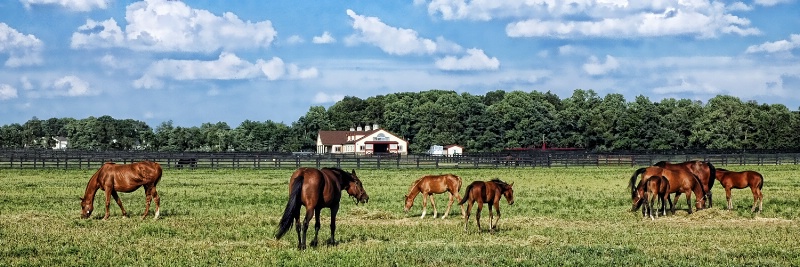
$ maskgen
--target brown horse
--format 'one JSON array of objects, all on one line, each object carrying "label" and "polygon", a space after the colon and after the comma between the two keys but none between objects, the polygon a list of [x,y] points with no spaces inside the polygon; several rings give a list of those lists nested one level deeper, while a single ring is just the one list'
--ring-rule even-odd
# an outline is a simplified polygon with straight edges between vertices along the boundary
[{"label": "brown horse", "polygon": [[653,165],[663,168],[673,170],[682,170],[687,171],[697,176],[703,186],[703,190],[706,192],[705,199],[706,207],[709,208],[713,206],[712,192],[712,188],[714,184],[716,173],[714,165],[709,162],[696,160],[694,161],[688,161],[681,163],[674,164],[666,161],[661,161]]},{"label": "brown horse", "polygon": [[[436,218],[438,214],[434,199],[433,194],[449,193],[449,201],[445,212],[442,217],[442,219],[446,218],[450,211],[452,205],[455,200],[461,201],[461,197],[459,193],[462,183],[462,179],[458,176],[451,174],[446,174],[442,175],[428,175],[420,178],[413,182],[407,195],[405,195],[405,202],[404,211],[408,212],[413,205],[416,197],[419,193],[422,193],[422,204],[423,210],[420,218],[424,218],[427,210],[427,204],[426,199],[430,199],[431,204],[434,210],[433,217]],[[461,205],[462,218],[465,213],[463,204]]]},{"label": "brown horse", "polygon": [[763,177],[760,173],[753,171],[748,171],[736,172],[723,169],[716,169],[716,179],[720,181],[721,185],[725,188],[726,193],[727,207],[728,211],[732,209],[731,192],[731,188],[740,189],[750,187],[754,200],[751,210],[751,212],[755,212],[758,204],[758,213],[762,212],[763,198],[762,192],[763,182]]},{"label": "brown horse", "polygon": [[[668,194],[676,193],[674,201],[670,202],[671,212],[675,215],[675,207],[679,198],[680,194],[685,193],[688,207],[688,212],[692,214],[691,201],[691,193],[694,192],[696,199],[696,209],[702,209],[704,206],[704,198],[705,192],[700,180],[694,175],[688,172],[680,170],[670,170],[654,166],[637,169],[631,177],[628,185],[631,189],[631,193],[633,204],[631,211],[637,210],[644,203],[644,182],[652,176],[665,177],[669,182]],[[641,174],[642,178],[637,185],[635,185],[636,179]]]},{"label": "brown horse", "polygon": [[661,209],[664,213],[662,214],[666,217],[666,205],[669,188],[669,182],[665,176],[651,176],[644,182],[644,196],[642,196],[644,200],[644,206],[642,209],[643,218],[649,216],[651,220],[658,216],[658,212],[653,212],[653,205],[656,201],[660,202]]},{"label": "brown horse", "polygon": [[[466,233],[473,204],[477,201],[478,205],[476,213],[476,220],[479,231],[481,230],[480,221],[481,212],[484,203],[488,203],[490,219],[490,232],[493,232],[496,227],[501,215],[499,203],[502,195],[504,196],[509,204],[509,205],[513,205],[514,201],[513,188],[513,183],[509,184],[496,178],[489,181],[475,181],[466,187],[465,196],[460,202],[459,205],[469,202],[465,215],[465,225],[464,229]],[[497,221],[493,220],[492,206],[496,208],[497,214]]]},{"label": "brown horse", "polygon": [[146,205],[142,219],[144,219],[148,214],[151,202],[154,199],[156,207],[154,220],[159,217],[160,205],[160,198],[155,187],[162,177],[162,169],[158,163],[149,161],[143,161],[138,163],[126,164],[117,164],[110,162],[103,164],[94,174],[90,179],[86,188],[84,196],[81,198],[82,218],[89,218],[93,210],[93,204],[95,195],[98,189],[105,191],[105,213],[104,220],[109,217],[109,211],[110,199],[112,196],[122,211],[123,216],[127,217],[127,213],[117,193],[118,192],[132,192],[143,186],[146,196]]},{"label": "brown horse", "polygon": [[[338,211],[343,190],[355,199],[356,204],[367,202],[369,198],[354,170],[350,173],[337,168],[326,168],[320,169],[300,167],[293,173],[289,182],[289,199],[280,221],[278,230],[275,236],[278,240],[291,228],[294,221],[298,239],[298,249],[306,249],[306,235],[310,220],[315,217],[315,235],[310,245],[313,247],[317,246],[320,226],[320,213],[323,208],[329,208],[331,216],[329,244],[335,245],[336,216]],[[304,221],[300,222],[300,207],[305,206],[306,215]]]}]

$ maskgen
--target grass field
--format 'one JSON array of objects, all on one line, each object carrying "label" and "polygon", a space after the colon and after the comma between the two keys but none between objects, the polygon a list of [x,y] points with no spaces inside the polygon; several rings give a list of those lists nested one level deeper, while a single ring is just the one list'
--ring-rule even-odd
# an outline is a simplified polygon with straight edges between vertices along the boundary
[{"label": "grass field", "polygon": [[[735,211],[726,211],[724,192],[718,183],[714,187],[714,207],[688,215],[684,199],[679,202],[677,214],[654,220],[643,220],[640,213],[630,213],[630,195],[625,186],[635,168],[603,168],[400,170],[356,170],[370,196],[369,204],[356,206],[349,198],[344,198],[337,222],[337,246],[322,246],[298,252],[294,229],[279,241],[273,237],[287,199],[287,182],[292,170],[166,170],[158,189],[162,202],[161,217],[157,220],[148,219],[140,220],[144,205],[144,191],[120,195],[131,217],[126,219],[112,200],[110,220],[103,221],[103,193],[98,191],[92,219],[79,219],[79,199],[93,170],[0,170],[0,266],[200,266],[209,265],[262,266],[399,266],[592,266],[603,265],[626,266],[800,266],[800,190],[799,166],[777,166],[725,166],[732,170],[752,169],[764,174],[764,212],[759,215],[750,214],[752,196],[749,189],[733,190]],[[465,180],[462,192],[471,181],[497,177],[515,184],[515,205],[501,202],[502,216],[495,234],[487,233],[488,219],[487,209],[483,211],[483,232],[478,232],[472,214],[469,232],[464,232],[457,205],[447,219],[421,218],[420,196],[409,214],[402,213],[403,197],[412,181],[424,174],[448,173],[457,174]],[[329,237],[329,213],[325,210],[322,217],[321,241]],[[436,195],[441,214],[445,208],[446,195]]]}]

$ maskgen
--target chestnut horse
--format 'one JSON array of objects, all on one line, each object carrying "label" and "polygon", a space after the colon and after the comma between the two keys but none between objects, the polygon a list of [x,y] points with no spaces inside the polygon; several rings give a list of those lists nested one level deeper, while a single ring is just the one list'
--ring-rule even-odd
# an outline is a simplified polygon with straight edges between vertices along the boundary
[{"label": "chestnut horse", "polygon": [[127,217],[127,213],[117,193],[118,192],[132,192],[143,186],[146,196],[146,205],[142,219],[144,219],[148,214],[151,202],[154,199],[156,207],[154,220],[159,217],[160,205],[160,198],[157,192],[156,187],[162,176],[162,169],[158,163],[149,161],[142,161],[142,162],[127,164],[116,164],[112,162],[106,162],[98,169],[90,179],[86,188],[84,196],[81,199],[81,218],[89,218],[93,210],[93,204],[95,195],[98,189],[105,191],[105,215],[103,219],[108,219],[110,200],[112,196],[120,208],[123,215]]},{"label": "chestnut horse", "polygon": [[[481,230],[480,221],[481,212],[484,203],[488,203],[490,222],[490,232],[493,232],[496,227],[501,215],[499,203],[502,195],[504,196],[509,204],[509,205],[513,205],[514,201],[513,188],[513,183],[509,184],[496,178],[489,181],[475,181],[466,187],[465,196],[460,202],[459,205],[469,202],[464,218],[465,222],[464,229],[466,233],[472,207],[475,201],[479,202],[476,213],[476,220],[479,231]],[[497,214],[497,221],[493,220],[492,208],[495,207]]]},{"label": "chestnut horse", "polygon": [[714,184],[716,173],[714,165],[709,162],[695,160],[697,161],[688,161],[681,163],[674,164],[666,161],[661,161],[653,165],[663,168],[673,170],[682,170],[687,171],[697,176],[703,185],[703,189],[706,193],[705,198],[706,207],[709,208],[713,206],[712,196],[712,192],[711,190]]},{"label": "chestnut horse", "polygon": [[666,205],[669,188],[669,182],[665,176],[652,176],[646,180],[644,184],[644,196],[642,196],[644,200],[644,206],[642,210],[643,217],[650,217],[652,221],[654,217],[658,217],[658,211],[653,212],[653,206],[657,199],[661,207],[659,210],[663,211],[663,215],[666,216]]},{"label": "chestnut horse", "polygon": [[[451,174],[445,174],[443,175],[428,175],[420,178],[413,182],[407,195],[405,195],[405,202],[404,211],[408,212],[413,205],[415,199],[418,194],[422,193],[422,205],[423,209],[421,219],[425,217],[427,209],[427,203],[426,199],[430,199],[431,204],[434,210],[433,217],[436,218],[438,214],[434,199],[433,194],[449,193],[449,201],[445,212],[441,218],[446,218],[450,211],[452,205],[455,200],[461,201],[461,197],[459,193],[462,183],[462,179],[458,176]],[[464,206],[460,204],[463,218],[464,214]]]},{"label": "chestnut horse", "polygon": [[733,208],[731,198],[731,188],[740,189],[750,187],[754,200],[751,210],[751,212],[755,212],[758,204],[758,213],[762,212],[763,197],[762,193],[763,181],[763,177],[760,173],[753,171],[748,171],[736,172],[723,169],[716,169],[716,178],[725,189],[726,193],[727,207],[728,211]]},{"label": "chestnut horse", "polygon": [[[669,182],[668,194],[676,193],[674,201],[670,202],[671,212],[675,215],[675,207],[679,198],[680,194],[685,193],[688,207],[688,213],[692,214],[691,199],[691,193],[694,192],[696,199],[696,209],[702,209],[704,206],[704,200],[705,192],[699,178],[691,173],[680,170],[671,170],[662,168],[654,166],[637,169],[631,177],[629,183],[628,187],[631,188],[631,193],[633,204],[631,211],[637,210],[644,203],[644,182],[652,176],[665,177]],[[637,186],[635,185],[636,179],[641,173],[642,177]]]},{"label": "chestnut horse", "polygon": [[[355,199],[356,204],[368,202],[368,196],[354,170],[350,173],[338,168],[324,168],[320,169],[300,167],[292,175],[289,182],[289,198],[284,212],[280,220],[278,229],[275,238],[279,239],[295,224],[298,237],[298,250],[306,249],[306,235],[310,220],[315,217],[315,235],[310,245],[316,248],[318,241],[318,233],[320,229],[320,213],[323,208],[329,208],[331,216],[330,228],[331,232],[328,244],[335,245],[336,216],[338,211],[343,190]],[[305,217],[303,222],[300,221],[300,207],[305,206]]]}]

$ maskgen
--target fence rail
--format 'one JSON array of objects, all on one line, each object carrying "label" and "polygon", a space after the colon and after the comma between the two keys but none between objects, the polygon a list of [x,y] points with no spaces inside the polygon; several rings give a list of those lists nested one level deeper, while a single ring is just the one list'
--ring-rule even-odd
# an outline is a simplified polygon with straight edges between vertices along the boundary
[{"label": "fence rail", "polygon": [[689,154],[603,153],[590,153],[581,151],[563,152],[540,151],[535,153],[482,153],[466,154],[454,157],[438,157],[426,155],[383,155],[365,156],[322,154],[310,154],[240,152],[234,153],[186,152],[110,151],[103,152],[68,150],[0,150],[0,169],[20,168],[25,169],[96,169],[105,162],[129,163],[144,160],[159,162],[165,169],[249,169],[294,168],[303,166],[324,167],[334,166],[346,169],[423,168],[542,168],[571,167],[622,166],[642,166],[651,165],[659,161],[681,162],[691,160],[702,160],[709,161],[716,165],[771,165],[792,164],[797,165],[800,160],[800,153],[739,153]]}]

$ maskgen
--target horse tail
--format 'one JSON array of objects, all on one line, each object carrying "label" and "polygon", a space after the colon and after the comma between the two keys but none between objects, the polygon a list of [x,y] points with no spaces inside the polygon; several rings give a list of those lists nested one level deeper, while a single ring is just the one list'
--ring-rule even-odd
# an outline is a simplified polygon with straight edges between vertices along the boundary
[{"label": "horse tail", "polygon": [[631,190],[632,199],[636,197],[636,188],[635,184],[637,176],[646,171],[646,168],[641,168],[636,170],[630,179],[628,186]]},{"label": "horse tail", "polygon": [[699,187],[701,192],[704,199],[705,201],[706,195],[707,197],[706,192],[703,186],[701,181],[697,176],[697,175],[692,174],[693,178],[694,176],[695,181]]},{"label": "horse tail", "polygon": [[284,212],[280,220],[279,224],[279,228],[275,236],[279,240],[292,226],[294,217],[297,217],[295,213],[299,212],[300,197],[302,188],[303,180],[303,176],[302,175],[295,177],[294,182],[291,187],[289,198]]},{"label": "horse tail", "polygon": [[470,192],[474,184],[471,184],[467,186],[465,190],[465,195],[458,204],[461,205],[465,204],[468,201]]},{"label": "horse tail", "polygon": [[761,190],[763,186],[763,181],[764,179],[762,174],[758,173],[757,173],[760,179],[760,181],[758,185],[758,189]]},{"label": "horse tail", "polygon": [[708,165],[710,173],[710,176],[708,184],[709,192],[712,187],[716,178],[716,169],[714,165],[710,162],[704,162]]}]

